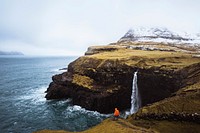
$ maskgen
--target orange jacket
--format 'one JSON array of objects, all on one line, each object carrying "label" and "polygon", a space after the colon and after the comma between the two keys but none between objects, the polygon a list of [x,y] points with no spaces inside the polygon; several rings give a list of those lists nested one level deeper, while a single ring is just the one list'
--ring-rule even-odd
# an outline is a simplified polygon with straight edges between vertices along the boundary
[{"label": "orange jacket", "polygon": [[116,108],[115,107],[114,116],[119,116],[120,113],[118,109]]}]

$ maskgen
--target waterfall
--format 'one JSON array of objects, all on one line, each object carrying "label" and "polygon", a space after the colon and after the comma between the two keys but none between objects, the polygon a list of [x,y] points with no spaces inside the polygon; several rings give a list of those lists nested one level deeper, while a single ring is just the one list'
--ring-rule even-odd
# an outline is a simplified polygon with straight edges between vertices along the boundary
[{"label": "waterfall", "polygon": [[132,114],[138,111],[141,105],[141,101],[138,89],[137,82],[137,70],[134,74],[132,85],[132,90],[131,101],[131,105],[130,114]]}]

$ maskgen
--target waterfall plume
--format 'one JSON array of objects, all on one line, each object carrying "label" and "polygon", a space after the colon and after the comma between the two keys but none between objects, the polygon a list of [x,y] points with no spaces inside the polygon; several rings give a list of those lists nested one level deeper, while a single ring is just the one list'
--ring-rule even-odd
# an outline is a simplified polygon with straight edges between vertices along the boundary
[{"label": "waterfall plume", "polygon": [[138,88],[137,81],[137,70],[134,74],[132,85],[132,90],[131,101],[131,105],[130,114],[132,114],[138,111],[141,105],[141,101]]}]

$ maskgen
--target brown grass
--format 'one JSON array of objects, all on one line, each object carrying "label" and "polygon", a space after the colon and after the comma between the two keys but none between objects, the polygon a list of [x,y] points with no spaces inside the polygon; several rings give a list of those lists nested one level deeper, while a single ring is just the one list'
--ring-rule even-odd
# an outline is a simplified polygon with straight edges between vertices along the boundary
[{"label": "brown grass", "polygon": [[120,49],[112,52],[103,52],[101,53],[88,56],[86,56],[84,57],[91,58],[105,60],[117,60],[121,62],[119,63],[124,63],[130,66],[135,66],[148,68],[146,67],[159,67],[162,69],[180,69],[186,66],[196,63],[200,62],[200,58],[193,58],[191,54],[179,52],[175,52],[157,51],[150,51],[138,50],[124,49]]},{"label": "brown grass", "polygon": [[72,83],[76,84],[85,88],[92,89],[93,83],[94,82],[93,79],[89,78],[89,77],[76,74],[73,75],[73,79]]},{"label": "brown grass", "polygon": [[[77,133],[155,133],[157,132],[150,129],[147,129],[142,127],[138,127],[133,125],[125,120],[121,119],[119,119],[116,121],[115,121],[111,119],[106,119],[108,120],[105,120],[100,124],[85,131],[79,132]],[[70,133],[72,132],[62,131],[55,131],[45,130],[41,130],[43,131],[34,132],[37,133]]]},{"label": "brown grass", "polygon": [[200,127],[199,124],[188,122],[183,122],[169,121],[163,120],[165,121],[148,120],[133,120],[135,121],[131,121],[131,122],[133,125],[142,127],[153,130],[154,131],[156,131],[162,133],[196,133],[200,131]]}]

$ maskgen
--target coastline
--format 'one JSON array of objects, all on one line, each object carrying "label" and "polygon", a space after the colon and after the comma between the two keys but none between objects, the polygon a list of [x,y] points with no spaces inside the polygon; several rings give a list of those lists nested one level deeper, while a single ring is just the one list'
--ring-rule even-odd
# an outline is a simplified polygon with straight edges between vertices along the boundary
[{"label": "coastline", "polygon": [[[191,130],[195,132],[199,130],[198,122],[200,119],[199,111],[200,103],[200,58],[196,57],[199,53],[193,50],[177,47],[173,47],[169,45],[157,43],[156,45],[153,45],[154,50],[144,49],[146,50],[137,49],[138,45],[142,45],[144,47],[153,47],[148,43],[133,43],[127,44],[119,43],[119,44],[104,46],[92,47],[88,49],[85,56],[82,56],[69,64],[68,71],[61,74],[53,76],[53,82],[48,86],[46,98],[49,99],[58,99],[67,97],[73,99],[73,104],[76,104],[90,110],[96,110],[102,113],[108,113],[112,112],[114,107],[119,107],[121,111],[130,107],[130,98],[132,87],[133,73],[138,69],[138,86],[140,90],[142,102],[142,108],[140,108],[138,112],[130,116],[125,120],[120,119],[118,122],[107,119],[100,124],[85,131],[81,131],[84,133],[97,132],[134,132],[163,132],[161,129],[172,132],[171,126],[178,132],[187,132]],[[66,131],[60,131],[42,130],[37,133],[44,132],[68,132]],[[116,130],[112,129],[113,126],[119,126]],[[187,119],[194,114],[195,114],[193,119]],[[122,100],[116,100],[120,97]]]}]

